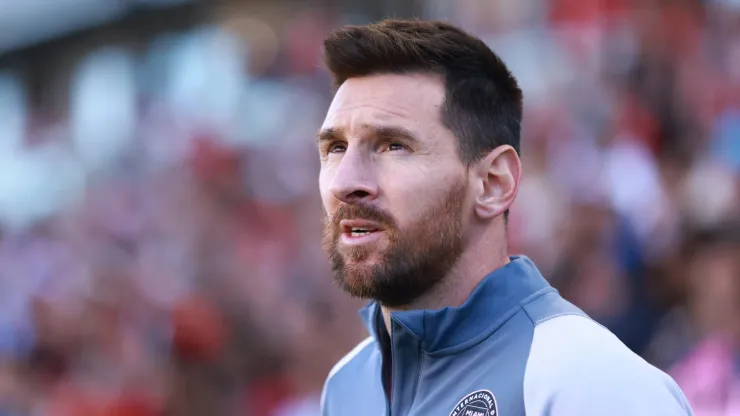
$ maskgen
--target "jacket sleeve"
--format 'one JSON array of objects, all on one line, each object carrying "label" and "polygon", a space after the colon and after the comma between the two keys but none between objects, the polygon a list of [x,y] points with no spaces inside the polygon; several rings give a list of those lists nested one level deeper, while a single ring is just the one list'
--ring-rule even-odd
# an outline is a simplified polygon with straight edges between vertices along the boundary
[{"label": "jacket sleeve", "polygon": [[587,318],[580,316],[562,316],[540,324],[535,329],[524,379],[524,399],[527,416],[584,416],[589,415],[612,416],[693,416],[692,411],[685,397],[673,379],[648,363],[631,351],[606,329]]}]

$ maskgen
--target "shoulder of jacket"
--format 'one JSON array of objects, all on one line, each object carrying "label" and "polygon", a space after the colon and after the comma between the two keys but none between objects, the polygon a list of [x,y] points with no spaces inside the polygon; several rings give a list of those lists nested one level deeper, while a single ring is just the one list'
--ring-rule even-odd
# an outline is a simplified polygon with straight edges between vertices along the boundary
[{"label": "shoulder of jacket", "polygon": [[375,345],[375,339],[371,336],[369,336],[363,340],[359,343],[348,353],[334,365],[332,369],[331,369],[327,378],[327,381],[331,379],[341,372],[349,363],[356,359],[369,347]]},{"label": "shoulder of jacket", "polygon": [[636,381],[649,381],[664,382],[667,376],[628,348],[612,333],[600,324],[586,316],[575,314],[565,314],[551,317],[536,324],[530,351],[525,378],[532,380],[561,380],[553,385],[562,388],[583,388],[583,384],[602,383],[610,385],[620,380],[632,380],[631,388],[643,384]]},{"label": "shoulder of jacket", "polygon": [[586,316],[575,314],[564,314],[544,319],[536,325],[524,376],[524,392],[527,414],[548,414],[651,415],[691,415],[690,407],[683,394],[672,378],[640,357],[628,348],[612,333],[601,325]]}]

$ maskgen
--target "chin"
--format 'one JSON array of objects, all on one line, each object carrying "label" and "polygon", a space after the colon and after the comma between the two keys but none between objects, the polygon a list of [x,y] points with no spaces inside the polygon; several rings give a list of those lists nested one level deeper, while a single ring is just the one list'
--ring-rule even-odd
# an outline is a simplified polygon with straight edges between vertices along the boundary
[{"label": "chin", "polygon": [[374,299],[376,290],[376,282],[372,281],[372,277],[368,276],[342,276],[339,284],[340,288],[346,293],[355,298],[364,299]]},{"label": "chin", "polygon": [[375,279],[375,275],[374,271],[377,267],[377,262],[372,259],[363,259],[365,260],[358,261],[346,262],[344,267],[343,274],[344,274],[343,279],[352,284],[371,285]]},{"label": "chin", "polygon": [[372,298],[375,293],[378,283],[376,280],[377,278],[374,272],[375,268],[372,263],[363,262],[360,264],[354,263],[345,264],[343,269],[335,274],[335,278],[340,287],[349,294],[355,297],[364,298]]},{"label": "chin", "polygon": [[369,268],[380,266],[384,258],[383,253],[376,250],[364,250],[360,251],[346,250],[342,250],[341,256],[344,264],[347,269],[356,269],[367,272]]}]

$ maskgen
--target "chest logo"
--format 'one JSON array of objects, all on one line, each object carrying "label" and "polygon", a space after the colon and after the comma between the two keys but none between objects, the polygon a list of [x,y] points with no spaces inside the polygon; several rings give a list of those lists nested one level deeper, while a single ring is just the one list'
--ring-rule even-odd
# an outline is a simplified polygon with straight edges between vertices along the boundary
[{"label": "chest logo", "polygon": [[465,396],[453,409],[449,416],[498,416],[496,400],[493,394],[487,390],[479,390]]}]

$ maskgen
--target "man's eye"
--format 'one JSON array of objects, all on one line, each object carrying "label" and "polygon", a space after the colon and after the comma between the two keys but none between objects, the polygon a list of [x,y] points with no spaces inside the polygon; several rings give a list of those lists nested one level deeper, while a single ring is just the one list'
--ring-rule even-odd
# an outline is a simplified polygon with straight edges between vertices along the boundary
[{"label": "man's eye", "polygon": [[386,146],[386,150],[391,151],[405,150],[406,148],[405,146],[399,143],[392,142],[388,142]]},{"label": "man's eye", "polygon": [[346,151],[346,147],[344,144],[340,143],[335,143],[331,145],[327,148],[327,152],[330,153],[342,153]]}]

